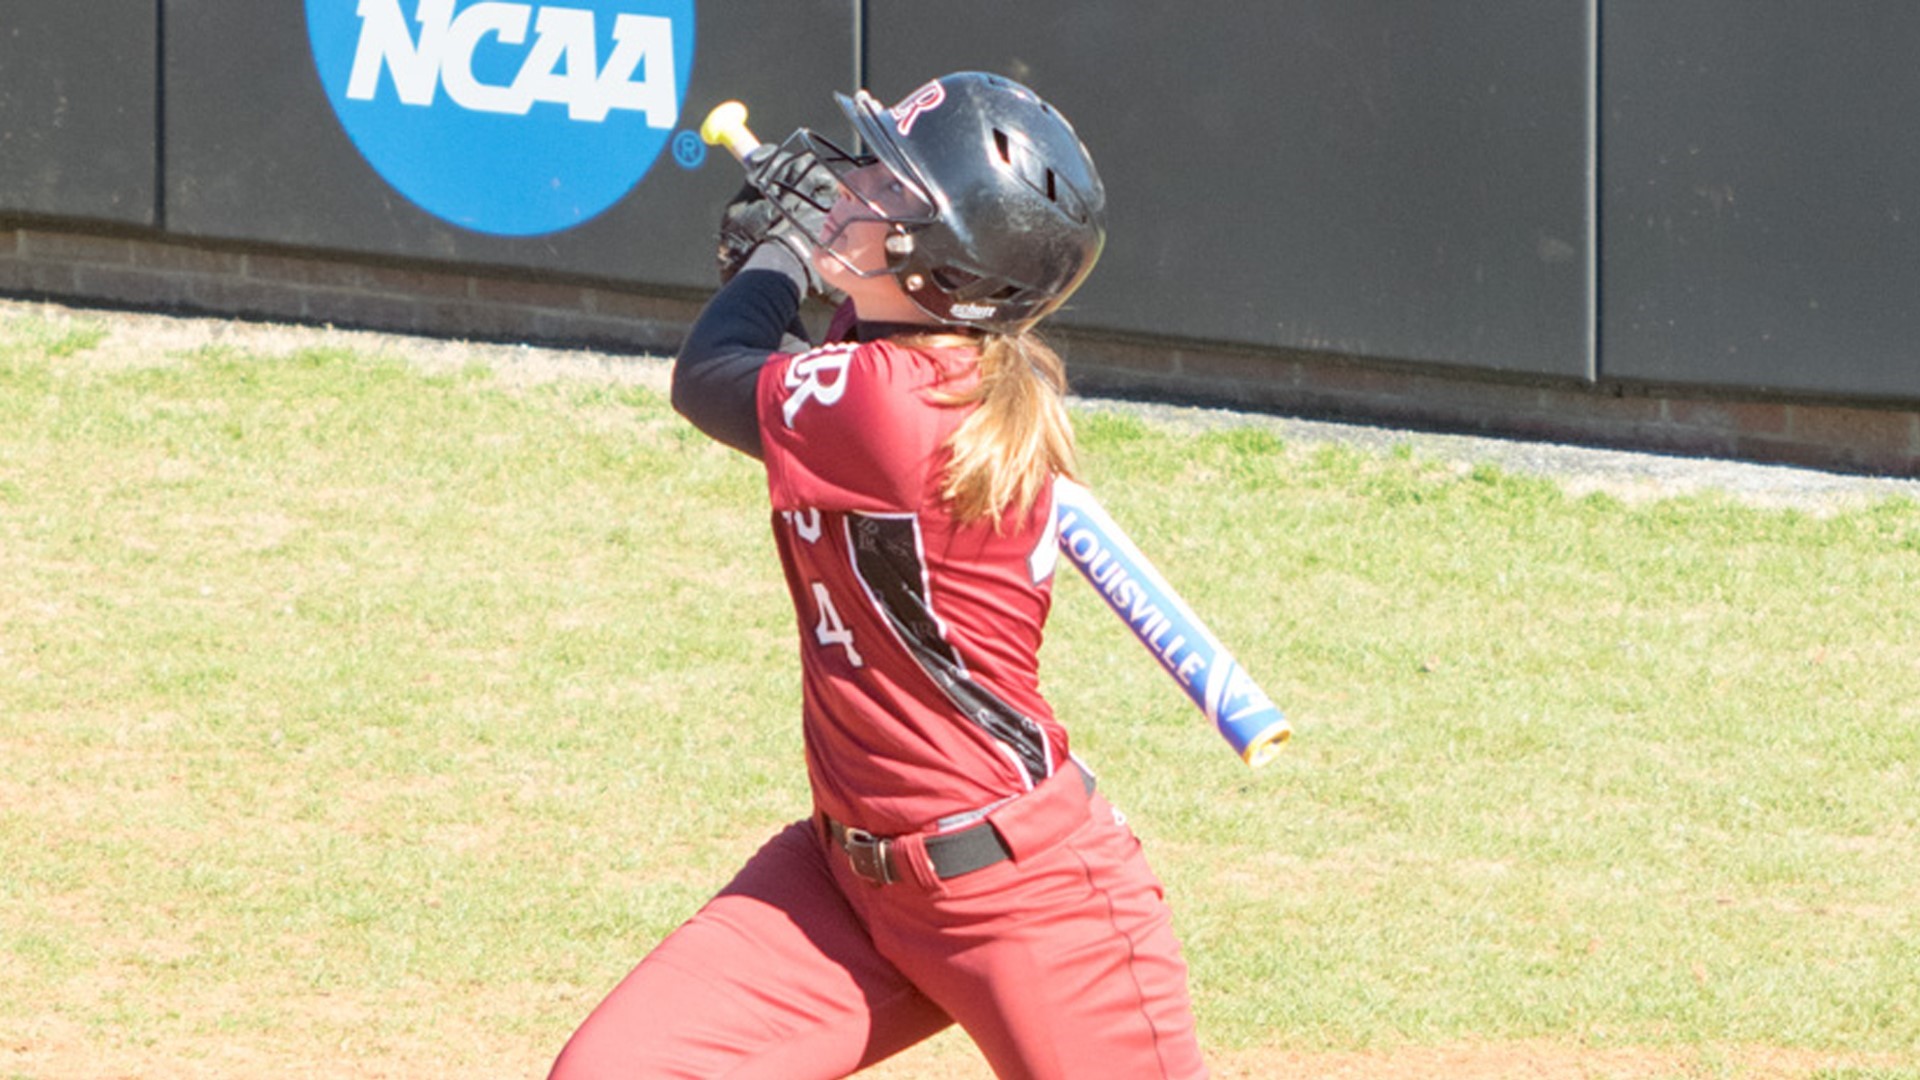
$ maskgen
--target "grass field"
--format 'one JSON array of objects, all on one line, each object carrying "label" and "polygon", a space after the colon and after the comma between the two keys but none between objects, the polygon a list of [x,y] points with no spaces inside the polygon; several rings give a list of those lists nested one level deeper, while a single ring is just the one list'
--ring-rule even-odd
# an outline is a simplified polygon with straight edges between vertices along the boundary
[{"label": "grass field", "polygon": [[[140,340],[113,321],[10,306],[0,313],[0,1077],[537,1077],[586,1009],[777,825],[805,813],[790,622],[755,465],[691,432],[645,379],[514,379],[509,361],[419,365],[403,349],[291,332],[284,347]],[[1190,963],[1202,1036],[1222,1075],[1920,1078],[1920,506],[1901,499],[1819,513],[1750,508],[1717,496],[1648,500],[1569,495],[1552,482],[1390,453],[1286,443],[1258,423],[1200,434],[1105,410],[1080,416],[1088,475],[1104,500],[1296,722],[1295,743],[1266,770],[1241,766],[1082,582],[1063,578],[1043,660],[1047,690],[1166,881]],[[983,1076],[965,1043],[948,1036],[886,1075]]]}]

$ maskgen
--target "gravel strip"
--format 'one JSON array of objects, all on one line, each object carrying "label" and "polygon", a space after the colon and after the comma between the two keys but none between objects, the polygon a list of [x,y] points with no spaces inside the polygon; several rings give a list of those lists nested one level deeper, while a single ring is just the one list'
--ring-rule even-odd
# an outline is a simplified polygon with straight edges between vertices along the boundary
[{"label": "gravel strip", "polygon": [[1464,470],[1487,464],[1515,474],[1553,478],[1575,496],[1601,491],[1634,503],[1688,495],[1719,493],[1743,505],[1820,512],[1858,508],[1896,498],[1920,501],[1920,479],[1864,476],[1788,466],[1428,432],[1357,424],[1318,421],[1182,406],[1090,401],[1081,403],[1088,408],[1139,411],[1174,425],[1205,431],[1232,425],[1255,425],[1271,431],[1290,444],[1313,445],[1338,444],[1382,454],[1406,445],[1419,460],[1442,462]]}]

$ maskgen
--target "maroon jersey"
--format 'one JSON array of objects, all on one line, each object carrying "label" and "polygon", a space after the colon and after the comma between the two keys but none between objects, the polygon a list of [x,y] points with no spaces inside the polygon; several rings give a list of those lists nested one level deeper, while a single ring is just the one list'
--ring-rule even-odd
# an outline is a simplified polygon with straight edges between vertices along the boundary
[{"label": "maroon jersey", "polygon": [[1049,490],[1030,512],[1010,512],[1002,522],[957,523],[940,496],[948,440],[968,409],[940,404],[935,396],[965,388],[975,376],[970,351],[915,348],[884,340],[830,345],[797,355],[776,354],[759,374],[758,413],[777,544],[797,614],[802,662],[804,728],[809,771],[818,807],[836,819],[884,835],[942,827],[1028,790],[1065,761],[1068,740],[1038,688],[1038,653],[1050,604],[1054,547]]}]

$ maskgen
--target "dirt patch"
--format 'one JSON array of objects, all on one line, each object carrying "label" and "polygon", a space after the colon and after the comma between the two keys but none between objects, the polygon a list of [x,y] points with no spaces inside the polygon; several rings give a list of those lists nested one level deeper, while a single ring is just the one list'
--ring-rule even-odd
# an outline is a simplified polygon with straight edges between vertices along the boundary
[{"label": "dirt patch", "polygon": [[[1887,1058],[1851,1057],[1764,1047],[1710,1048],[1597,1048],[1551,1042],[1517,1042],[1398,1048],[1358,1052],[1317,1052],[1264,1050],[1208,1054],[1214,1080],[1578,1080],[1678,1080],[1682,1078],[1758,1080],[1807,1080],[1820,1074],[1896,1069],[1899,1064]],[[958,1032],[949,1032],[861,1075],[882,1080],[991,1080],[991,1073]]]},{"label": "dirt patch", "polygon": [[[1699,1080],[1799,1080],[1851,1073],[1892,1078],[1900,1064],[1884,1058],[1849,1057],[1773,1048],[1594,1048],[1541,1041],[1403,1048],[1362,1052],[1243,1051],[1208,1055],[1215,1080],[1276,1080],[1293,1077],[1326,1080]],[[0,1076],[56,1080],[255,1080],[268,1076],[290,1080],[403,1080],[429,1077],[536,1078],[544,1074],[551,1055],[547,1048],[492,1046],[486,1061],[449,1062],[428,1046],[393,1047],[385,1054],[358,1054],[350,1043],[314,1048],[305,1056],[296,1048],[256,1046],[237,1039],[174,1040],[154,1045],[100,1050],[83,1031],[49,1022],[0,1041]],[[878,1080],[992,1080],[992,1074],[959,1032],[949,1032],[860,1075]]]}]

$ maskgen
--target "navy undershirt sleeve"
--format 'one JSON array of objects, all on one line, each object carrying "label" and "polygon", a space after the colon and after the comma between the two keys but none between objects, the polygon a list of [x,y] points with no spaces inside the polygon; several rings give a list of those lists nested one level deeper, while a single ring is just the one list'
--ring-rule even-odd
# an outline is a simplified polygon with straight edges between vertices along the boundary
[{"label": "navy undershirt sleeve", "polygon": [[696,320],[674,362],[670,400],[675,409],[708,436],[758,459],[762,454],[756,402],[759,372],[773,353],[803,351],[810,346],[798,313],[806,278],[797,256],[781,244],[762,244],[734,278],[715,295]]}]

